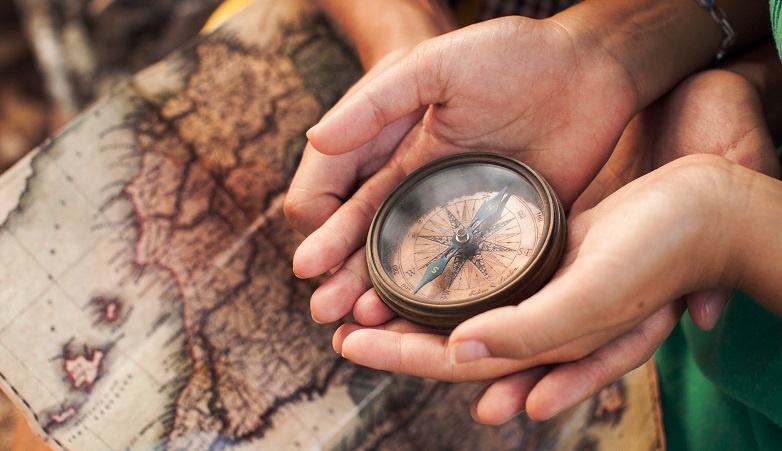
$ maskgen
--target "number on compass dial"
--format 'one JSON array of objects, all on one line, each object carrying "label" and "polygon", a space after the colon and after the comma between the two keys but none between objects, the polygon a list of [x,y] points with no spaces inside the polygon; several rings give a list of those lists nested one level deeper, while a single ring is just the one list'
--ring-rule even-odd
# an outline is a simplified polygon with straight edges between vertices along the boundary
[{"label": "number on compass dial", "polygon": [[[527,263],[543,233],[542,224],[536,219],[541,217],[540,210],[534,205],[514,195],[507,195],[503,210],[497,213],[492,224],[488,224],[475,233],[471,242],[458,249],[444,268],[439,268],[441,274],[419,288],[416,294],[435,300],[459,299],[480,294],[500,285],[507,278]],[[395,282],[402,287],[418,287],[432,263],[448,250],[460,230],[466,231],[482,205],[496,196],[497,192],[477,192],[473,194],[459,197],[429,211],[407,231],[394,257],[401,270],[394,275]]]}]

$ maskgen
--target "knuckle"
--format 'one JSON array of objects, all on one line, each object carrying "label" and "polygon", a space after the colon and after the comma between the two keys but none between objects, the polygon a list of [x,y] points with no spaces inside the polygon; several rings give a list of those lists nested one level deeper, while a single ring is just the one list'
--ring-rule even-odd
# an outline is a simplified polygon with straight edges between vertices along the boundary
[{"label": "knuckle", "polygon": [[308,213],[306,206],[309,200],[301,191],[291,191],[286,196],[283,203],[283,213],[286,219],[294,229],[304,233],[309,233],[312,231],[310,225],[311,219]]}]

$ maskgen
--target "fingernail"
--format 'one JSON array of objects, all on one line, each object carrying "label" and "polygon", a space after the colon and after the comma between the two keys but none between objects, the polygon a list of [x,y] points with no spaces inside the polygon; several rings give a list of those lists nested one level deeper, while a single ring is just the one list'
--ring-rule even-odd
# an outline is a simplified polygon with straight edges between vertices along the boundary
[{"label": "fingernail", "polygon": [[321,123],[317,123],[307,130],[307,132],[305,133],[308,138],[310,137],[311,133],[312,133],[317,129],[320,124]]},{"label": "fingernail", "polygon": [[311,317],[314,322],[321,325],[324,324],[324,323],[320,321],[316,318],[312,312],[311,313]]},{"label": "fingernail", "polygon": [[711,317],[713,314],[708,302],[704,302],[704,315],[707,325],[708,330],[709,330],[713,329],[714,325],[714,321]]},{"label": "fingernail", "polygon": [[733,292],[733,289],[719,289],[712,291],[707,299],[704,303],[704,314],[707,324],[709,330],[713,329],[719,320],[722,312],[726,303],[730,298]]},{"label": "fingernail", "polygon": [[450,347],[450,360],[452,364],[457,364],[466,363],[485,358],[490,356],[488,348],[481,342],[474,340],[467,340],[465,341],[457,342]]},{"label": "fingernail", "polygon": [[526,412],[525,409],[522,409],[518,411],[509,415],[509,416],[502,420],[500,424],[504,424],[517,417],[522,414]]}]

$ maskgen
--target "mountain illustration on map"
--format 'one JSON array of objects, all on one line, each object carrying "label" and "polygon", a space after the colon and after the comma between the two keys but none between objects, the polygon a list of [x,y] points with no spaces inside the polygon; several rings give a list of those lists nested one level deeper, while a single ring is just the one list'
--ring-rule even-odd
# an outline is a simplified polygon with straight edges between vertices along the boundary
[{"label": "mountain illustration on map", "polygon": [[[282,202],[306,141],[304,133],[362,75],[352,49],[306,1],[257,1],[227,24],[123,83],[0,179],[0,198],[5,218],[0,229],[0,306],[0,373],[4,390],[16,400],[40,437],[55,449],[480,449],[520,449],[569,443],[552,425],[536,424],[522,415],[501,427],[480,426],[469,417],[469,402],[480,386],[448,384],[359,368],[332,351],[330,338],[338,325],[319,325],[310,318],[308,299],[321,280],[299,280],[291,272],[291,258],[301,238],[283,219]],[[596,430],[633,420],[633,405],[644,411],[651,400],[629,401],[649,395],[642,379],[639,384],[618,380],[611,403],[588,404],[559,421],[579,421],[579,444]],[[588,414],[597,410],[617,420],[610,424]]]}]

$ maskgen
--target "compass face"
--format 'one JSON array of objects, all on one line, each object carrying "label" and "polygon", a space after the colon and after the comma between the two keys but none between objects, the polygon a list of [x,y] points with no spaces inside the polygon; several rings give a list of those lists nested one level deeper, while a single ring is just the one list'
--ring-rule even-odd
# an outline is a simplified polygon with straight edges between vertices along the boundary
[{"label": "compass face", "polygon": [[[465,246],[461,252],[456,252],[450,263],[445,268],[443,274],[420,288],[416,294],[443,303],[485,293],[497,287],[528,263],[537,244],[541,240],[543,220],[540,206],[511,194],[496,222],[482,232],[474,235],[473,246]],[[457,230],[466,229],[482,204],[498,193],[494,192],[478,192],[457,198],[426,213],[421,222],[417,221],[410,228],[390,260],[396,262],[400,271],[392,272],[394,281],[403,289],[411,291],[418,286],[427,267],[449,247]]]},{"label": "compass face", "polygon": [[539,175],[523,164],[504,157],[482,154],[467,154],[447,158],[426,166],[403,181],[381,206],[373,222],[368,239],[367,251],[370,274],[378,295],[401,316],[427,326],[450,328],[469,317],[493,307],[518,302],[540,288],[553,273],[561,255],[564,242],[564,215],[560,204],[550,187]]}]

